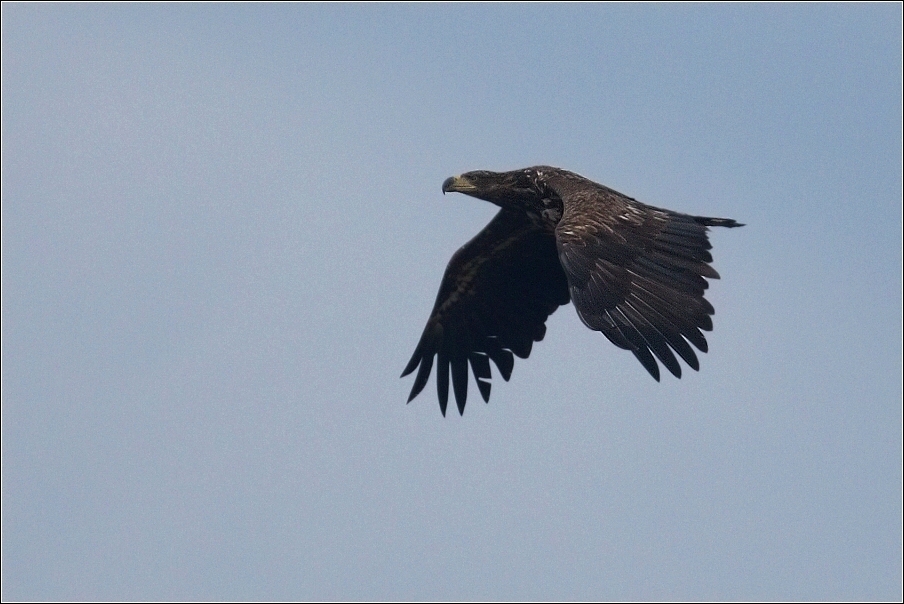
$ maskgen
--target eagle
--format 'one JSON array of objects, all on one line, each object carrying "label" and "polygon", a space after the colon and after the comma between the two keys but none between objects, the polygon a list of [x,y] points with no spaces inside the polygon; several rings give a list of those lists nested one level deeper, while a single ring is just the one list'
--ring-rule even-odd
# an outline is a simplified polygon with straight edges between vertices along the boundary
[{"label": "eagle", "polygon": [[459,192],[501,207],[487,226],[453,255],[445,271],[432,312],[402,378],[417,370],[408,403],[425,388],[436,357],[438,398],[442,415],[446,416],[450,375],[458,411],[463,414],[468,392],[468,365],[484,401],[488,403],[491,389],[491,359],[504,380],[509,381],[516,356],[526,360],[534,344],[544,339],[546,317],[571,300],[585,326],[601,333],[617,347],[630,351],[657,382],[661,378],[657,360],[678,379],[683,371],[675,354],[696,371],[700,366],[692,345],[705,354],[709,348],[702,331],[712,331],[713,306],[703,297],[709,280],[720,276],[712,267],[708,227],[743,227],[733,219],[695,216],[650,206],[572,172],[549,166],[537,166],[508,172],[471,171],[443,181],[442,192]]}]

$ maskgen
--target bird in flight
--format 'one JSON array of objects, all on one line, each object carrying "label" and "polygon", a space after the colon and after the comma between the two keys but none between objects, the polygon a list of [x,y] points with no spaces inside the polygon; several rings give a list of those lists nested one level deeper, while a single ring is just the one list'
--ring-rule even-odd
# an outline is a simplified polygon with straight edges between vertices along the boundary
[{"label": "bird in flight", "polygon": [[418,369],[408,403],[424,389],[436,357],[438,399],[443,416],[448,404],[450,372],[457,408],[463,414],[467,398],[469,364],[482,398],[488,403],[491,389],[491,359],[506,382],[511,376],[515,356],[527,359],[534,343],[544,339],[546,318],[560,306],[572,302],[586,327],[601,332],[617,347],[631,351],[653,378],[660,380],[659,362],[680,379],[682,370],[675,354],[696,371],[700,365],[691,344],[703,353],[709,350],[702,331],[712,331],[713,306],[703,297],[709,280],[720,278],[712,266],[707,226],[738,227],[743,225],[731,219],[693,216],[647,205],[567,170],[545,165],[507,172],[473,171],[443,181],[442,192],[461,192],[501,207],[487,226],[453,255],[445,271],[431,315],[402,377]]}]

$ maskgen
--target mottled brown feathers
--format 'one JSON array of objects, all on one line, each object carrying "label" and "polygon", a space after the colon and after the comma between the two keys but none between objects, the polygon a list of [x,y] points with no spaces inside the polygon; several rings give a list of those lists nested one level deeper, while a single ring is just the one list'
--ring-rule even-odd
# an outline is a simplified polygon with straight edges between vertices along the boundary
[{"label": "mottled brown feathers", "polygon": [[630,351],[657,381],[660,376],[657,360],[678,378],[682,371],[675,354],[696,371],[700,365],[691,344],[704,353],[708,346],[702,332],[712,330],[713,307],[703,298],[709,279],[720,278],[712,266],[707,226],[743,226],[730,219],[691,216],[649,206],[566,170],[544,166],[502,173],[478,171],[445,180],[442,192],[460,192],[494,203],[502,208],[486,227],[453,255],[446,269],[432,313],[402,377],[418,369],[408,402],[424,389],[436,357],[438,394],[441,412],[446,413],[450,372],[458,410],[463,413],[467,397],[469,365],[483,399],[488,402],[491,388],[491,359],[504,379],[510,379],[515,357],[528,358],[533,344],[544,338],[546,318],[560,306],[572,300],[582,321],[590,328],[602,332],[614,345]]}]

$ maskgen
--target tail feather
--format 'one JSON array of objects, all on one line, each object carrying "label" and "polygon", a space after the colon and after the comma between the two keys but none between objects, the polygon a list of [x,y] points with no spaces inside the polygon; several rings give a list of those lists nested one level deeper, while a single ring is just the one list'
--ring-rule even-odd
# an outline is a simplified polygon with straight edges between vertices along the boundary
[{"label": "tail feather", "polygon": [[694,220],[698,223],[705,226],[716,226],[732,228],[744,226],[745,225],[732,219],[708,217],[694,217]]}]

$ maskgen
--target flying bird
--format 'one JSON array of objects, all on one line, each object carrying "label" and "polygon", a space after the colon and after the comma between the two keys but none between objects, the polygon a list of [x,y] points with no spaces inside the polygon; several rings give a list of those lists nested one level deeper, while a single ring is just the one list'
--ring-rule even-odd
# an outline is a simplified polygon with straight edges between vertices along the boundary
[{"label": "flying bird", "polygon": [[703,297],[709,280],[720,278],[712,266],[707,226],[738,227],[743,225],[731,219],[693,216],[647,205],[569,171],[545,165],[507,172],[473,171],[443,181],[442,192],[459,192],[493,203],[501,208],[487,226],[453,255],[446,269],[430,317],[402,377],[418,369],[408,403],[424,389],[436,357],[438,399],[443,416],[447,409],[450,374],[458,411],[463,414],[467,398],[469,364],[482,398],[488,403],[491,389],[491,359],[505,381],[511,377],[515,355],[526,360],[534,343],[544,339],[546,317],[571,300],[586,327],[600,332],[618,347],[632,352],[654,379],[661,379],[658,361],[678,379],[683,372],[675,354],[696,371],[700,365],[691,344],[703,353],[709,350],[702,331],[712,331],[713,306]]}]

